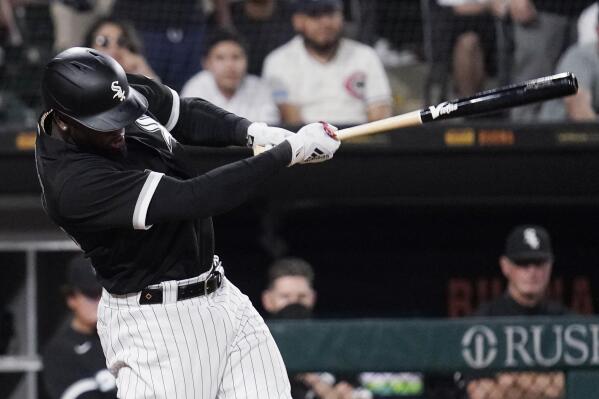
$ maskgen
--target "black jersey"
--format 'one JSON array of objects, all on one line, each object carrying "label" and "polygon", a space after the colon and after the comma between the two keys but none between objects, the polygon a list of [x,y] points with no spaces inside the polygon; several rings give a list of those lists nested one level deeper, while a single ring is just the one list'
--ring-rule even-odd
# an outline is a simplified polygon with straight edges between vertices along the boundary
[{"label": "black jersey", "polygon": [[568,309],[559,303],[551,301],[544,301],[532,307],[523,306],[517,302],[506,292],[504,295],[494,300],[494,301],[483,304],[474,314],[474,316],[493,316],[497,317],[504,316],[539,316],[543,315],[554,316],[558,316],[572,314]]},{"label": "black jersey", "polygon": [[61,398],[68,390],[70,394],[63,397],[81,399],[116,399],[116,387],[114,378],[106,368],[106,362],[99,339],[98,334],[87,335],[76,331],[68,324],[63,326],[50,341],[43,354],[43,378],[47,392],[55,399]]},{"label": "black jersey", "polygon": [[215,146],[246,145],[248,121],[198,98],[181,99],[170,88],[142,76],[128,75],[129,83],[148,99],[148,112],[125,129],[126,154],[113,157],[81,149],[52,135],[51,110],[40,117],[36,147],[36,162],[43,193],[42,198],[45,210],[54,221],[77,242],[91,260],[102,285],[112,294],[124,294],[138,291],[150,284],[193,277],[211,267],[214,250],[211,216],[224,212],[245,201],[256,189],[263,180],[281,170],[291,161],[291,146],[286,142],[263,154],[223,166],[200,176],[193,169],[182,144]]}]

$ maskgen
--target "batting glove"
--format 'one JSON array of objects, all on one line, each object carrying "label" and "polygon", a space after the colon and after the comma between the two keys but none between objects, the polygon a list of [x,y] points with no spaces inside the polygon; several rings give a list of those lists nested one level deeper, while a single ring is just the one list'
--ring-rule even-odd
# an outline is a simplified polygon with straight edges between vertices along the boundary
[{"label": "batting glove", "polygon": [[258,122],[254,122],[248,127],[247,134],[247,146],[256,149],[256,147],[262,147],[267,150],[283,142],[286,138],[294,135],[294,133],[288,130],[281,128],[268,126],[266,123]]},{"label": "batting glove", "polygon": [[340,142],[336,137],[335,132],[339,129],[325,122],[318,122],[309,124],[303,127],[294,135],[286,139],[291,144],[292,150],[292,159],[289,166],[299,163],[314,163],[323,162],[333,157],[333,155],[340,146]]}]

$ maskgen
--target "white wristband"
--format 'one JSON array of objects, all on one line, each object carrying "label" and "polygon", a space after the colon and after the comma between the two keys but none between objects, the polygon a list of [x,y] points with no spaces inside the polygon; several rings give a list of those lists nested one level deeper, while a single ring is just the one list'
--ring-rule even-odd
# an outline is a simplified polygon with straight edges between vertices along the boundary
[{"label": "white wristband", "polygon": [[269,126],[265,123],[261,122],[254,122],[248,127],[247,132],[247,145],[248,147],[252,147],[254,142],[254,138],[261,133],[264,129],[268,127]]},{"label": "white wristband", "polygon": [[297,134],[296,134],[285,139],[291,144],[292,155],[291,160],[288,166],[292,166],[303,159],[304,145],[304,138]]}]

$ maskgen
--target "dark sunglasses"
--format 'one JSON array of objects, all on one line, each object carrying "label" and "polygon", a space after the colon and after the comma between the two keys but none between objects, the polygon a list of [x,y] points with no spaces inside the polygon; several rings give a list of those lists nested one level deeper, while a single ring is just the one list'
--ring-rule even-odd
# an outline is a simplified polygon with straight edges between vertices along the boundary
[{"label": "dark sunglasses", "polygon": [[[113,41],[112,39],[104,35],[99,35],[94,38],[94,41],[95,45],[100,46],[98,47],[106,48],[110,46],[110,45]],[[128,40],[123,36],[122,35],[117,38],[116,43],[117,46],[123,48],[129,48],[130,44]]]}]

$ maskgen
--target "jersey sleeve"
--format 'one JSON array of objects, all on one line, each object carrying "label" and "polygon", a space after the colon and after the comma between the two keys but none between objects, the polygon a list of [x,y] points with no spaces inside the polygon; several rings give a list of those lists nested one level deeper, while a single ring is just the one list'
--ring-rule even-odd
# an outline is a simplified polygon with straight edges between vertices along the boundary
[{"label": "jersey sleeve", "polygon": [[100,169],[87,170],[70,178],[65,182],[58,198],[58,212],[66,225],[81,231],[94,231],[99,229],[122,228],[128,228],[142,230],[149,229],[145,222],[148,207],[158,184],[164,174],[151,171],[122,171],[106,168]]},{"label": "jersey sleeve", "polygon": [[295,100],[292,95],[292,80],[291,71],[293,71],[293,67],[289,67],[285,65],[284,57],[280,57],[281,53],[275,51],[275,52],[267,56],[264,63],[262,76],[271,91],[272,97],[276,104],[293,103]]},{"label": "jersey sleeve", "polygon": [[167,130],[171,131],[176,125],[179,119],[180,113],[180,99],[178,93],[167,86],[143,75],[130,74],[126,75],[131,86],[145,96],[148,102],[148,110]]},{"label": "jersey sleeve", "polygon": [[234,145],[241,146],[246,146],[247,129],[251,122],[230,112],[222,109],[207,101],[200,98],[180,98],[177,92],[162,84],[144,76],[129,74],[128,78],[131,85],[147,98],[148,104],[148,112],[173,135],[176,140],[185,145],[222,146]]},{"label": "jersey sleeve", "polygon": [[259,155],[228,164],[191,179],[182,180],[153,171],[123,171],[106,167],[98,168],[88,165],[80,172],[66,179],[58,198],[58,213],[65,228],[85,232],[90,232],[115,228],[125,228],[144,230],[151,228],[152,224],[203,218],[220,214],[244,202],[259,189],[264,181],[286,167],[291,159],[291,145],[285,141],[274,148]]},{"label": "jersey sleeve", "polygon": [[368,60],[369,67],[367,69],[365,98],[367,105],[370,105],[378,103],[391,103],[391,90],[387,75],[381,61],[376,53],[370,48],[366,48],[367,53],[364,55]]}]

